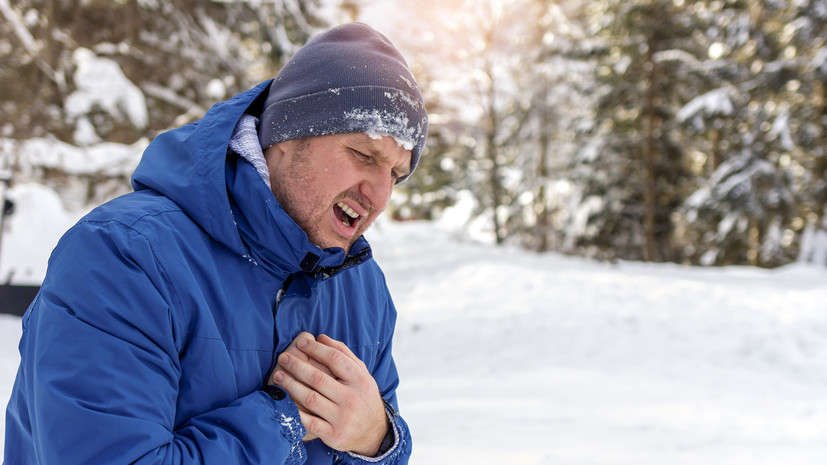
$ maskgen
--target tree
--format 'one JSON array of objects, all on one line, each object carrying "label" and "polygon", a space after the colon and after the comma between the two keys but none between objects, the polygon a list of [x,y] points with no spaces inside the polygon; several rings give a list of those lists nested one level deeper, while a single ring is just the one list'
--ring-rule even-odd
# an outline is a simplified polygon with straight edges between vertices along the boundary
[{"label": "tree", "polygon": [[505,241],[513,231],[510,227],[520,176],[514,173],[515,140],[521,119],[525,113],[520,90],[515,85],[515,74],[523,67],[521,50],[525,43],[524,0],[454,0],[446,2],[427,1],[405,2],[395,11],[404,17],[393,39],[406,50],[413,50],[412,67],[426,94],[426,105],[431,116],[428,154],[416,177],[402,185],[402,193],[409,202],[423,199],[438,200],[437,210],[451,203],[459,191],[471,191],[479,204],[477,214],[486,216],[494,242],[499,244]]},{"label": "tree", "polygon": [[127,0],[122,2],[92,1],[79,3],[66,0],[21,0],[11,7],[6,0],[0,0],[1,32],[0,62],[4,71],[0,76],[0,94],[5,110],[0,118],[4,136],[23,139],[49,134],[67,142],[72,142],[73,121],[67,119],[66,99],[76,88],[74,77],[78,70],[77,50],[89,50],[97,57],[110,59],[119,65],[126,77],[146,95],[150,124],[145,128],[130,126],[130,121],[114,121],[106,115],[93,123],[100,137],[106,140],[129,143],[175,124],[192,119],[212,103],[267,77],[273,76],[283,60],[308,38],[315,28],[326,24],[317,15],[319,2],[276,2],[256,4],[245,2],[190,2],[179,0],[166,2]]},{"label": "tree", "polygon": [[526,65],[516,76],[517,86],[524,91],[526,111],[518,132],[518,156],[515,161],[523,175],[518,202],[521,214],[512,215],[511,228],[518,233],[520,244],[539,252],[551,250],[565,251],[563,231],[567,212],[565,196],[558,191],[569,187],[567,166],[578,149],[578,128],[587,127],[592,123],[594,102],[590,97],[595,87],[594,68],[589,59],[594,46],[583,29],[583,8],[580,2],[550,2],[538,0],[531,3],[525,13],[525,27],[531,32],[522,47],[521,58]]},{"label": "tree", "polygon": [[37,166],[37,161],[21,158],[20,145],[41,137],[79,147],[90,147],[103,141],[142,145],[160,131],[198,119],[210,105],[273,75],[285,60],[319,28],[329,25],[321,13],[322,1],[221,2],[157,1],[126,0],[115,2],[96,0],[77,2],[66,0],[0,0],[0,136],[13,143],[3,143],[4,154],[17,180],[40,181],[64,193],[72,186],[88,193],[84,202],[96,203],[129,189],[125,165],[124,170],[69,173],[54,164]]},{"label": "tree", "polygon": [[673,49],[695,53],[691,41],[691,27],[677,2],[661,0],[612,1],[590,4],[591,33],[603,40],[604,48],[598,56],[598,78],[603,84],[597,107],[596,124],[573,169],[580,193],[580,204],[574,208],[583,212],[571,215],[581,226],[573,229],[571,242],[582,251],[593,254],[616,256],[626,259],[663,261],[676,259],[671,243],[673,228],[671,217],[684,196],[689,175],[685,162],[685,155],[675,130],[678,101],[691,85],[681,74],[681,62],[668,58]]},{"label": "tree", "polygon": [[765,266],[775,266],[790,262],[796,255],[794,237],[802,203],[792,157],[798,151],[795,130],[806,118],[804,113],[794,110],[797,90],[798,60],[788,46],[788,26],[792,11],[787,4],[751,0],[744,2],[702,2],[695,10],[695,23],[704,25],[703,43],[709,58],[700,62],[706,84],[704,94],[689,101],[678,114],[688,134],[687,147],[704,168],[696,170],[696,192],[689,196],[677,215],[682,231],[681,243],[687,260],[692,263],[715,264],[742,263]]},{"label": "tree", "polygon": [[789,114],[798,116],[798,121],[790,121],[790,140],[794,142],[789,159],[790,169],[801,172],[800,181],[801,200],[798,217],[793,220],[792,229],[801,234],[802,241],[799,255],[801,259],[827,265],[827,6],[821,1],[802,1],[789,6],[791,19],[782,30],[782,42],[785,46],[785,52],[793,57],[797,65],[797,72],[786,84],[787,91],[791,93]]}]

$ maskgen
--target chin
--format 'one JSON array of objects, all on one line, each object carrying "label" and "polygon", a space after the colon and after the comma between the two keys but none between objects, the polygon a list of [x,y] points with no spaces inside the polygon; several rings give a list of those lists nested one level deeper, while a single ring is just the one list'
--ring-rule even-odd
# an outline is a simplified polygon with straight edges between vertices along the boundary
[{"label": "chin", "polygon": [[352,242],[339,241],[326,239],[322,238],[310,238],[310,241],[322,249],[337,248],[344,249],[346,253],[349,252],[350,247],[352,244]]}]

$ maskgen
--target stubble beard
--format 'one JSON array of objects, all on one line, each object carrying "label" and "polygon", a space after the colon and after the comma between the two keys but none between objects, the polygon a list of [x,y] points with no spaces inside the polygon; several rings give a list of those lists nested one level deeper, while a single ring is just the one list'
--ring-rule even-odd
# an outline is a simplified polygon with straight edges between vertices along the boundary
[{"label": "stubble beard", "polygon": [[[360,231],[350,240],[343,244],[339,241],[327,239],[322,227],[328,212],[337,201],[346,198],[347,194],[341,194],[328,205],[329,200],[322,199],[316,192],[299,196],[296,192],[304,192],[311,189],[297,189],[300,185],[310,183],[314,174],[309,162],[311,154],[308,149],[310,141],[302,141],[296,148],[296,156],[292,158],[284,173],[276,173],[278,182],[272,182],[272,189],[275,196],[282,208],[305,233],[312,243],[323,249],[334,247],[343,248],[347,254],[355,241],[363,233],[368,224],[360,225]],[[326,206],[320,210],[316,208],[322,205]]]}]

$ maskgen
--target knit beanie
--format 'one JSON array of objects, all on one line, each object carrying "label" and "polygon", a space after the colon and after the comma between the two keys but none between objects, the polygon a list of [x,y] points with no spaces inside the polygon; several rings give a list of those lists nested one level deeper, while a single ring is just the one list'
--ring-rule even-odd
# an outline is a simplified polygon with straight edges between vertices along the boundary
[{"label": "knit beanie", "polygon": [[372,137],[391,136],[404,148],[412,151],[411,174],[416,167],[427,136],[428,122],[422,96],[405,60],[386,37],[365,24],[349,23],[332,29],[313,38],[288,61],[271,84],[259,124],[259,139],[264,149],[282,141],[314,136],[345,133],[364,132]]}]

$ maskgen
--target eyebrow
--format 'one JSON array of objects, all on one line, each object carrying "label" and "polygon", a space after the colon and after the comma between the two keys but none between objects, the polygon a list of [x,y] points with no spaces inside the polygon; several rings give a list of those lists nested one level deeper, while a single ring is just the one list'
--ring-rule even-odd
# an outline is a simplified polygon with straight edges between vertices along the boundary
[{"label": "eyebrow", "polygon": [[[367,138],[366,151],[372,156],[388,161],[389,157],[382,152],[379,147],[379,141],[372,138],[366,134],[361,134]],[[394,165],[394,169],[399,177],[403,177],[411,174],[410,167],[410,163],[406,164]],[[385,136],[389,138],[393,136]]]}]

